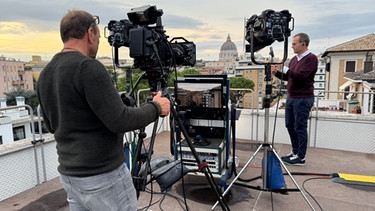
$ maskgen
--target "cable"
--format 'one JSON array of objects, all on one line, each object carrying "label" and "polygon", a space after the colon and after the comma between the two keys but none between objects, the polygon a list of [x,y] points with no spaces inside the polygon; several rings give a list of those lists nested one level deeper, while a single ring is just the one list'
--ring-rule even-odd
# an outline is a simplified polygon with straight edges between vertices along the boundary
[{"label": "cable", "polygon": [[[115,47],[113,47],[115,43],[115,39],[116,40],[114,36],[113,41],[111,47],[112,45],[111,55],[112,53],[112,62],[114,74],[114,81],[113,81],[117,91],[118,89],[117,79],[116,72],[116,67],[115,62],[113,58],[115,57],[114,55],[114,51]],[[115,36],[117,35],[119,34],[115,34]]]},{"label": "cable", "polygon": [[152,203],[152,204],[139,209],[137,210],[139,211],[146,210],[150,208],[152,206],[158,203],[159,203],[159,207],[162,211],[163,210],[161,206],[161,205],[164,201],[166,196],[170,197],[174,199],[178,202],[179,205],[182,209],[184,211],[190,210],[189,207],[185,208],[183,204],[185,204],[184,203],[183,199],[182,199],[167,192],[168,191],[164,192],[152,191],[148,188],[147,187],[145,192],[151,194],[156,194],[163,195],[162,198],[159,199]]},{"label": "cable", "polygon": [[165,211],[164,210],[161,205],[162,205],[162,203],[164,200],[166,196],[165,193],[160,200],[159,204],[159,208],[161,211]]},{"label": "cable", "polygon": [[[187,211],[188,209],[188,207],[186,199],[185,189],[185,185],[184,176],[182,176],[182,190],[184,202],[186,209]],[[179,142],[180,154],[181,170],[181,175],[185,174],[183,172],[183,165],[182,150],[182,141]],[[188,138],[190,137],[186,137],[184,138]]]},{"label": "cable", "polygon": [[[153,198],[153,194],[150,195],[149,206],[151,206]],[[143,140],[142,145],[143,147],[146,153],[147,153],[147,149]],[[150,185],[151,187],[151,194],[153,191],[153,183],[152,181]],[[148,171],[150,170],[150,174],[151,172],[151,166],[149,166],[150,169],[144,169],[146,170],[144,171]],[[149,162],[149,163],[151,162],[147,157],[145,162]],[[147,175],[146,178],[144,178],[147,182]],[[150,142],[148,145],[149,148],[150,144]],[[141,166],[140,164],[139,169]],[[147,207],[146,211],[148,209]],[[146,166],[147,168],[147,165]]]},{"label": "cable", "polygon": [[[330,179],[336,177],[337,177],[336,173],[332,173],[328,174],[324,173],[319,173],[301,172],[290,172],[291,175],[308,176],[317,176],[319,177],[310,178],[306,179],[302,184],[303,190],[312,198],[322,211],[323,211],[323,209],[319,203],[305,187],[305,183],[308,181],[310,181],[316,179]],[[271,192],[271,197],[272,209],[273,211],[273,199],[272,190]],[[259,176],[252,179],[251,180],[251,181],[254,180],[262,178]],[[287,175],[289,174],[284,172],[283,175]],[[233,184],[239,185],[239,183],[235,183]]]},{"label": "cable", "polygon": [[[281,85],[279,88],[279,92],[277,94],[276,100],[277,99],[275,114],[274,123],[273,131],[272,136],[271,146],[272,145],[273,147],[275,140],[276,124],[277,120],[279,105],[280,100],[279,93],[281,93]],[[274,159],[271,159],[271,163],[270,182],[271,186],[270,188],[271,196],[271,200],[272,210],[274,210],[273,196],[272,185],[272,178],[273,165]],[[273,57],[271,57],[271,62],[273,59]],[[281,83],[280,84],[282,83],[282,79],[280,79]],[[271,51],[273,55],[273,51],[271,49]],[[271,86],[272,88],[272,83]],[[269,68],[271,68],[270,66]],[[284,63],[283,64],[284,66]],[[273,154],[273,151],[272,152]],[[268,168],[268,165],[267,166]],[[268,169],[267,170],[268,172]]]},{"label": "cable", "polygon": [[321,211],[322,210],[323,211],[323,209],[316,199],[312,195],[305,187],[305,183],[308,181],[319,179],[329,179],[333,177],[325,176],[323,177],[319,177],[306,179],[302,184],[303,189],[305,190],[308,195],[310,195],[310,196],[315,202],[319,207]]},{"label": "cable", "polygon": [[[155,195],[155,193],[152,189],[147,193],[150,193],[151,199],[149,205],[146,206],[136,210],[140,211],[147,210],[152,206],[160,202],[161,199],[156,200],[158,201],[152,202],[152,197],[154,193]],[[161,192],[160,194],[162,194]]]}]

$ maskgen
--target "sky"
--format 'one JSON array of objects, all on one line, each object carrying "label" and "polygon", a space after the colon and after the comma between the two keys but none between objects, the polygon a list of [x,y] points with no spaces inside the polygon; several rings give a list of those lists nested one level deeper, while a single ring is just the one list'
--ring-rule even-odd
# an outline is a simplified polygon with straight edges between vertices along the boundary
[{"label": "sky", "polygon": [[[163,9],[162,22],[166,34],[171,38],[182,37],[195,43],[196,47],[197,59],[212,60],[218,60],[220,48],[229,35],[236,45],[239,54],[243,54],[244,44],[245,23],[245,19],[255,15],[260,15],[264,10],[271,9],[275,11],[288,10],[294,19],[293,30],[288,40],[288,57],[293,56],[293,51],[290,46],[293,34],[304,32],[310,36],[310,44],[309,49],[316,54],[324,53],[328,48],[375,32],[375,2],[371,0],[313,0],[309,1],[295,0],[264,0],[260,1],[248,0],[168,0],[148,1],[140,0],[134,1],[116,0],[2,0],[0,8],[0,55],[9,58],[19,59],[26,62],[31,60],[32,55],[40,55],[44,61],[48,61],[63,48],[59,33],[59,24],[63,15],[70,9],[82,9],[100,17],[100,23],[101,35],[99,51],[97,56],[112,56],[113,51],[106,38],[104,29],[110,20],[128,19],[127,14],[133,8],[148,5],[154,5],[159,9]],[[284,53],[284,42],[276,42],[272,46],[276,57],[282,57]],[[128,58],[128,48],[120,48],[120,58]],[[265,56],[269,56],[269,47],[263,49],[260,53]]]}]

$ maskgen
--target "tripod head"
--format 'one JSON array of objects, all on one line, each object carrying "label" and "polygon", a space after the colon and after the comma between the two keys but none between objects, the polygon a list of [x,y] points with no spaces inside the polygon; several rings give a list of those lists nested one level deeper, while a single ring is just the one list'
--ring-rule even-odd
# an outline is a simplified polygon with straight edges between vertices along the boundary
[{"label": "tripod head", "polygon": [[[153,98],[160,90],[162,97],[170,98],[169,93],[168,85],[169,79],[169,74],[159,74],[162,72],[158,71],[146,71],[142,72],[140,76],[137,78],[135,83],[131,87],[130,82],[132,77],[131,70],[128,70],[126,77],[127,77],[126,82],[127,83],[126,87],[130,87],[126,91],[126,92],[121,94],[120,96],[124,104],[131,107],[134,107],[142,102],[151,102]],[[142,81],[146,81],[149,86],[149,91],[148,95],[144,94],[140,94],[140,92],[146,84],[144,82],[141,84]],[[138,95],[136,94],[138,90]]]}]

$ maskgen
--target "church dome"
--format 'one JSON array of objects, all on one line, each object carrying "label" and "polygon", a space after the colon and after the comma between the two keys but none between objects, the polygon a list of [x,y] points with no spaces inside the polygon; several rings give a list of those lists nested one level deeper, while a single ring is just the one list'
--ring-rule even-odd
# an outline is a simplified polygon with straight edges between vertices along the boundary
[{"label": "church dome", "polygon": [[226,43],[225,41],[221,47],[220,51],[236,51],[237,53],[237,48],[236,46],[231,40],[230,36],[228,35]]}]

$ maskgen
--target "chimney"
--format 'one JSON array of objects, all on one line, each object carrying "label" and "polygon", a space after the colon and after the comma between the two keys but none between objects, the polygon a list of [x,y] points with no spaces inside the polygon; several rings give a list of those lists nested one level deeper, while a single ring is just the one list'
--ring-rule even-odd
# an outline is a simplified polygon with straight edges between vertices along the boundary
[{"label": "chimney", "polygon": [[[17,96],[16,99],[16,104],[17,106],[21,106],[25,105],[25,98],[22,96]],[[19,110],[26,110],[24,109],[26,108],[23,107],[19,108]]]},{"label": "chimney", "polygon": [[6,102],[6,98],[0,98],[0,108],[6,108],[7,107]]},{"label": "chimney", "polygon": [[372,71],[373,69],[373,61],[364,61],[364,73],[367,73]]}]

